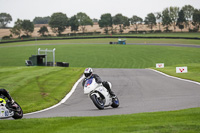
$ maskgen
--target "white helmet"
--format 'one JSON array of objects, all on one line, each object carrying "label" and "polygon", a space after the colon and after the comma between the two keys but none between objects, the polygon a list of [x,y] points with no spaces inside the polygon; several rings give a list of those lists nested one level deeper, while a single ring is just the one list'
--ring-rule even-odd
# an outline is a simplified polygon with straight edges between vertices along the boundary
[{"label": "white helmet", "polygon": [[86,68],[84,72],[84,74],[86,78],[90,78],[91,77],[93,72],[92,68]]}]

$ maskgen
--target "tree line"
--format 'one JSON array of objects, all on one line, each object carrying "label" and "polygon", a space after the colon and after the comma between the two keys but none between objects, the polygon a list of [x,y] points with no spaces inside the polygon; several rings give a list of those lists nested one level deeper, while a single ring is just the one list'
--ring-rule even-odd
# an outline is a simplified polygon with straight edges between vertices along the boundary
[{"label": "tree line", "polygon": [[[118,29],[120,33],[123,33],[124,29],[125,29],[131,25],[133,25],[136,32],[138,31],[138,25],[140,24],[144,24],[149,26],[150,30],[152,30],[154,26],[158,25],[160,31],[161,29],[161,24],[165,29],[167,32],[172,25],[175,32],[177,27],[182,30],[182,29],[187,28],[190,30],[198,31],[200,26],[200,9],[196,9],[192,6],[190,5],[186,5],[181,8],[177,7],[170,7],[166,8],[161,12],[151,13],[147,14],[147,15],[144,20],[140,17],[136,15],[134,15],[130,18],[127,17],[119,13],[114,16],[113,17],[110,13],[102,14],[99,20],[95,19],[92,19],[85,13],[80,12],[70,18],[68,18],[66,14],[60,12],[56,13],[54,13],[49,17],[35,17],[32,23],[30,20],[22,20],[18,19],[15,23],[13,28],[10,30],[12,34],[16,35],[20,37],[22,30],[27,36],[34,31],[34,24],[49,24],[53,32],[59,34],[57,35],[61,35],[64,30],[68,27],[71,27],[71,31],[73,32],[77,32],[79,30],[79,26],[84,34],[86,26],[86,25],[90,25],[92,26],[94,22],[98,22],[100,28],[103,28],[106,34],[111,33],[113,33],[117,30],[113,28],[113,25],[118,25],[120,29]],[[10,14],[4,13],[0,13],[0,26],[4,28],[9,23],[12,21],[12,16],[11,18]],[[43,25],[38,32],[42,35],[45,35],[48,31],[47,27]],[[194,27],[192,30],[191,27],[191,23]]]}]

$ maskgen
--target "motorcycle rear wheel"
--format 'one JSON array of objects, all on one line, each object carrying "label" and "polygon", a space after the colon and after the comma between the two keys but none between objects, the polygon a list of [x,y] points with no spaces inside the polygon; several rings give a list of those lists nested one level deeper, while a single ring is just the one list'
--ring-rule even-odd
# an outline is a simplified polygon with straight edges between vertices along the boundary
[{"label": "motorcycle rear wheel", "polygon": [[16,102],[14,103],[18,105],[18,107],[17,111],[14,111],[14,115],[12,117],[15,119],[21,119],[23,116],[23,111],[19,104]]},{"label": "motorcycle rear wheel", "polygon": [[119,100],[117,96],[116,97],[112,99],[112,103],[113,102],[111,106],[111,107],[116,108],[119,106]]}]

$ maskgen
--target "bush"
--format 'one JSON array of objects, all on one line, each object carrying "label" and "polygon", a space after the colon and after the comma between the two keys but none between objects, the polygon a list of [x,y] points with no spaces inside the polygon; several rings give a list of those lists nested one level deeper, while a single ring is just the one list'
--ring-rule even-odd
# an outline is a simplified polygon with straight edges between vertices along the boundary
[{"label": "bush", "polygon": [[2,39],[10,39],[12,37],[8,36],[3,36]]},{"label": "bush", "polygon": [[143,33],[144,34],[148,32],[144,30],[145,31],[141,30],[138,30],[138,33]]},{"label": "bush", "polygon": [[164,32],[172,32],[172,30],[164,30]]},{"label": "bush", "polygon": [[138,32],[136,31],[129,31],[130,34],[136,34]]},{"label": "bush", "polygon": [[163,31],[159,30],[156,30],[153,32],[157,33],[161,33]]},{"label": "bush", "polygon": [[102,33],[100,32],[87,32],[83,33],[74,33],[62,34],[58,36],[64,36],[62,37],[67,36],[78,36],[91,35],[98,35]]},{"label": "bush", "polygon": [[21,38],[30,38],[32,36],[28,35],[22,35]]},{"label": "bush", "polygon": [[150,33],[154,33],[154,30],[150,30],[152,31],[147,31]]},{"label": "bush", "polygon": [[189,27],[189,32],[198,32],[199,29],[197,28],[190,29]]}]

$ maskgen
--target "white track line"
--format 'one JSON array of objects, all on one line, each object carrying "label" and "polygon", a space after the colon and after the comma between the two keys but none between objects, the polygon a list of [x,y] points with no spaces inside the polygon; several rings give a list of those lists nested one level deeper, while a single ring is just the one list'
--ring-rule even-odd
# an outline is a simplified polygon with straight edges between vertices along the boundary
[{"label": "white track line", "polygon": [[148,68],[148,69],[156,72],[165,76],[176,79],[189,82],[194,83],[198,85],[200,85],[200,82],[198,82],[190,80],[180,78],[168,75],[162,72],[152,69]]},{"label": "white track line", "polygon": [[83,81],[84,76],[82,76],[74,85],[70,92],[57,104],[48,108],[38,111],[25,114],[23,115],[29,115],[42,112],[52,109],[60,105],[65,102],[66,102],[66,101],[73,93],[77,87],[77,86],[81,81],[82,79]]}]

